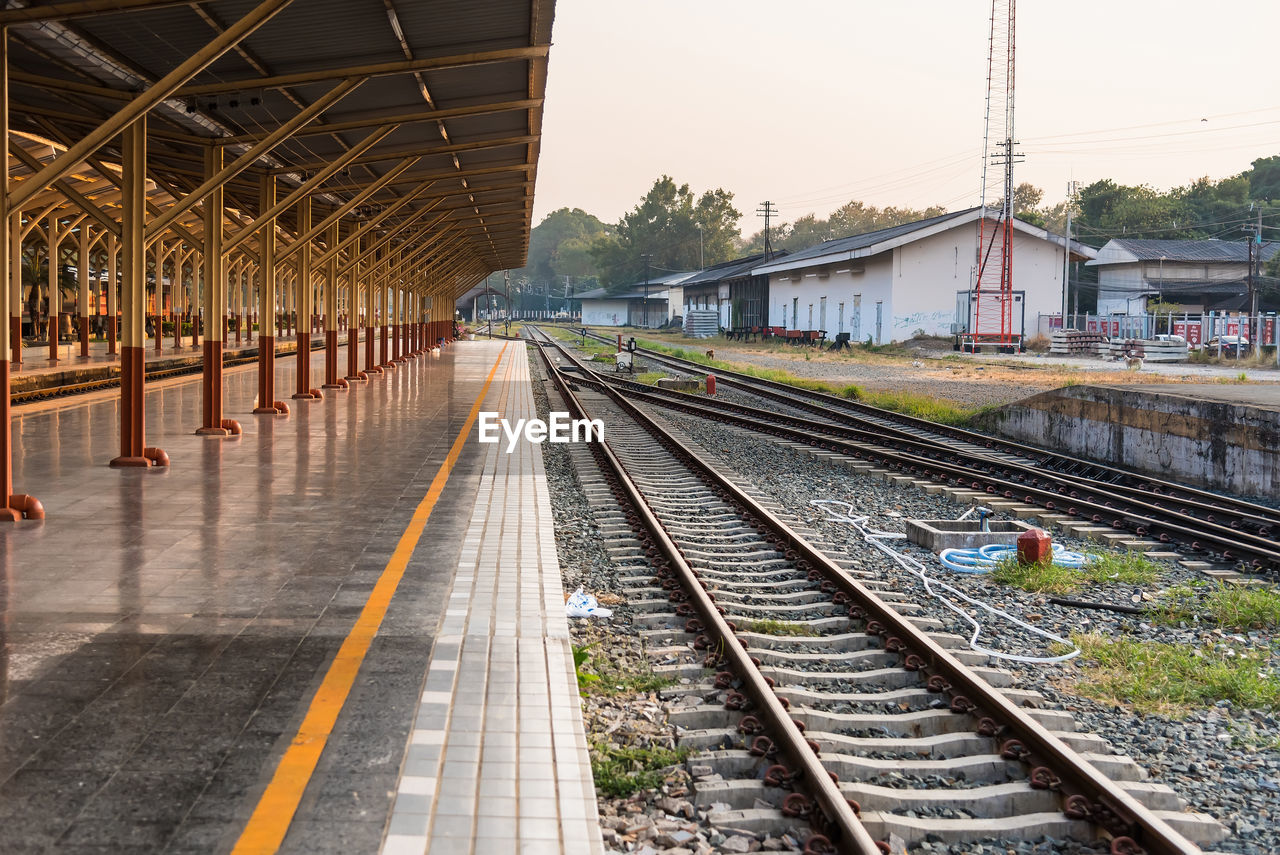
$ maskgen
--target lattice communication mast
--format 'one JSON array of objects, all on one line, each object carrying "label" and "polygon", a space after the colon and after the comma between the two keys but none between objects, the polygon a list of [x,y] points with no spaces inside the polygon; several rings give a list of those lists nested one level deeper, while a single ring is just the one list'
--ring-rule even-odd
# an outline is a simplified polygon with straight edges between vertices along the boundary
[{"label": "lattice communication mast", "polygon": [[1015,0],[992,0],[981,197],[983,215],[979,221],[977,271],[973,299],[973,325],[969,338],[973,345],[992,344],[1002,348],[1011,348],[1019,343],[1013,328],[1012,254],[1013,250],[1013,164],[1022,158],[1014,150],[1015,38]]}]

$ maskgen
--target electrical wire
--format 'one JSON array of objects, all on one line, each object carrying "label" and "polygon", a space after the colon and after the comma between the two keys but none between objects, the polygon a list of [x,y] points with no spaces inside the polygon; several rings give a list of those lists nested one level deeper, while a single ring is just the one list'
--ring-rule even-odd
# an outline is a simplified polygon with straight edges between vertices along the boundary
[{"label": "electrical wire", "polygon": [[[982,601],[973,598],[953,586],[930,577],[927,568],[914,558],[896,550],[886,544],[887,540],[905,538],[904,534],[879,531],[869,527],[870,515],[854,516],[854,504],[834,499],[816,499],[809,502],[824,511],[831,520],[848,524],[863,537],[864,541],[889,557],[899,566],[919,578],[928,594],[938,600],[973,628],[968,643],[971,650],[999,659],[1029,664],[1053,664],[1069,660],[1080,655],[1080,649],[1068,639],[1035,626]],[[937,590],[944,591],[977,608],[1004,619],[1037,636],[1070,647],[1071,651],[1062,655],[1047,657],[1035,657],[1002,652],[978,644],[977,640],[983,631],[983,625],[967,612]],[[838,506],[844,508],[844,513],[834,512],[830,506]],[[960,518],[964,519],[972,510]]]}]

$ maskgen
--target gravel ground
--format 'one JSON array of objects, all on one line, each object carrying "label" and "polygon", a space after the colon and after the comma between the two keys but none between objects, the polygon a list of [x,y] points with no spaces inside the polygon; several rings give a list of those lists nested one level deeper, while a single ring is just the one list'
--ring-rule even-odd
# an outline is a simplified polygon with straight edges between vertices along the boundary
[{"label": "gravel ground", "polygon": [[[1080,672],[1077,664],[1025,664],[996,663],[1017,673],[1020,687],[1041,692],[1050,706],[1073,714],[1080,729],[1106,734],[1117,752],[1128,755],[1150,770],[1154,779],[1173,787],[1193,808],[1215,816],[1235,835],[1217,846],[1216,850],[1261,855],[1280,851],[1280,729],[1275,711],[1239,709],[1227,702],[1193,711],[1180,721],[1159,715],[1144,715],[1077,696],[1070,688]],[[847,524],[833,522],[809,501],[817,497],[852,501],[858,513],[870,515],[875,529],[902,531],[902,518],[954,518],[964,509],[940,497],[862,477],[802,452],[783,448],[746,433],[663,412],[661,416],[697,441],[710,453],[840,547],[858,566],[884,574],[925,599],[920,582],[865,545]],[[1103,611],[1080,611],[1054,606],[1043,596],[994,585],[982,577],[948,573],[925,551],[907,550],[937,570],[932,576],[1056,635],[1085,632],[1153,641],[1271,647],[1270,672],[1280,671],[1280,658],[1273,635],[1256,632],[1234,636],[1215,629],[1155,626],[1138,617]],[[1050,653],[1044,641],[1005,621],[991,620],[978,641],[1002,652],[1043,656]],[[1080,598],[1128,605],[1195,574],[1170,563],[1155,586],[1102,586],[1086,591]],[[970,630],[939,604],[935,615],[967,637]],[[1057,538],[1069,549],[1099,550],[1098,545]]]}]

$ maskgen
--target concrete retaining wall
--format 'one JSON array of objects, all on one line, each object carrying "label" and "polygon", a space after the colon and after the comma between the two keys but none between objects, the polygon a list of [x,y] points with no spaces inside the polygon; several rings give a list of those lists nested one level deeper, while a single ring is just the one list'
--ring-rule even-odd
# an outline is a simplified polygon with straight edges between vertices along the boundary
[{"label": "concrete retaining wall", "polygon": [[1158,391],[1128,387],[1075,386],[1044,393],[999,409],[983,417],[981,428],[1017,441],[1140,471],[1185,484],[1239,495],[1280,499],[1280,409],[1247,404],[1250,386],[1234,388],[1242,402],[1199,398],[1177,393],[1177,387]]}]

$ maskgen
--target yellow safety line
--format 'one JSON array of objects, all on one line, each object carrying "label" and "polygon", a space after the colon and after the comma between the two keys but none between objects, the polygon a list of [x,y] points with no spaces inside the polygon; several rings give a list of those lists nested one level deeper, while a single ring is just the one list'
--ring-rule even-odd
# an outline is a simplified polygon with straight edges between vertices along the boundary
[{"label": "yellow safety line", "polygon": [[298,732],[280,760],[275,772],[233,850],[234,855],[276,852],[283,841],[307,785],[347,698],[369,647],[378,630],[418,541],[457,461],[508,346],[505,343],[449,452],[411,520],[355,623],[345,639],[314,697]]}]

